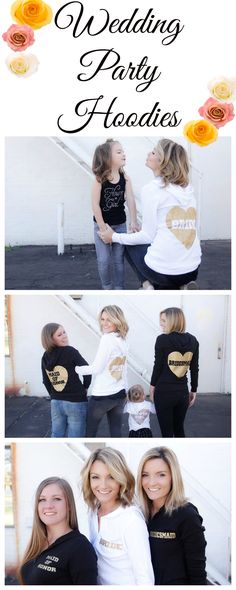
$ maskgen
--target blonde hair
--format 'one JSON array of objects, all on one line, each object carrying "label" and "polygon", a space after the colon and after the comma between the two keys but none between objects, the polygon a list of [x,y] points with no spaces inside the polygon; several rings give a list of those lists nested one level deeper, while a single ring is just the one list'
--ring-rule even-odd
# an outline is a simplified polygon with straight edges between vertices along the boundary
[{"label": "blonde hair", "polygon": [[115,305],[109,305],[107,306],[106,306],[101,310],[99,314],[98,319],[100,325],[100,329],[102,330],[102,326],[101,322],[102,314],[105,312],[108,316],[109,320],[116,326],[116,331],[119,335],[121,338],[125,339],[129,329],[128,325],[123,312],[120,307],[119,307]]},{"label": "blonde hair", "polygon": [[131,386],[128,391],[128,399],[132,402],[139,402],[141,398],[145,397],[145,393],[143,388],[140,384],[136,384],[136,385]]},{"label": "blonde hair", "polygon": [[162,179],[165,187],[170,183],[177,185],[179,185],[184,188],[189,184],[189,168],[188,157],[185,149],[180,145],[169,139],[162,138],[156,146],[156,150],[160,160],[159,164],[160,170],[159,174]]},{"label": "blonde hair", "polygon": [[164,446],[150,449],[145,453],[141,460],[138,468],[137,485],[138,494],[140,503],[147,521],[151,514],[152,501],[148,497],[142,486],[142,475],[147,461],[154,459],[162,459],[168,466],[170,470],[172,483],[171,485],[171,489],[167,497],[165,504],[165,512],[170,515],[171,515],[174,510],[179,508],[187,503],[187,499],[184,492],[184,486],[178,460],[174,452],[170,449]]},{"label": "blonde hair", "polygon": [[[103,183],[108,179],[112,172],[112,145],[119,144],[119,141],[114,140],[110,138],[103,143],[97,146],[94,153],[92,165],[92,169],[95,176],[98,182]],[[120,173],[124,173],[122,166],[119,170]]]},{"label": "blonde hair", "polygon": [[186,323],[185,316],[181,308],[174,307],[170,307],[165,309],[160,312],[160,320],[163,313],[164,314],[166,315],[167,323],[167,331],[168,333],[175,332],[184,333],[186,330]]},{"label": "blonde hair", "polygon": [[69,483],[65,479],[54,476],[45,479],[40,483],[36,491],[35,496],[33,523],[31,537],[20,565],[20,569],[19,578],[22,579],[21,573],[22,567],[25,563],[37,556],[45,549],[45,545],[47,542],[47,527],[41,520],[38,513],[38,503],[43,490],[47,486],[56,483],[64,494],[67,507],[68,526],[73,530],[78,529],[78,525],[76,509],[74,497],[72,489]]},{"label": "blonde hair", "polygon": [[119,499],[123,506],[128,506],[133,503],[135,486],[135,480],[133,475],[129,468],[123,455],[119,451],[109,447],[99,448],[92,452],[81,472],[82,482],[82,490],[85,501],[92,510],[96,509],[99,504],[91,489],[90,480],[91,467],[95,461],[101,461],[106,465],[115,481],[120,484]]},{"label": "blonde hair", "polygon": [[43,348],[47,351],[51,350],[56,346],[53,340],[53,337],[55,333],[61,326],[61,324],[55,323],[47,323],[43,328],[41,334],[41,340]]}]

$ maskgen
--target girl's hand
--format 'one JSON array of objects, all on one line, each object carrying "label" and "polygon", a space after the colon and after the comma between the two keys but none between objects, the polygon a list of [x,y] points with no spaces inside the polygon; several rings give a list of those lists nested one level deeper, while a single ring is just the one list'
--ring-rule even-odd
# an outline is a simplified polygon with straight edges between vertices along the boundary
[{"label": "girl's hand", "polygon": [[108,244],[112,243],[112,236],[114,232],[111,227],[107,224],[106,225],[106,230],[97,232],[99,236],[103,241],[104,243]]},{"label": "girl's hand", "polygon": [[196,394],[197,396],[196,392],[190,392],[189,395],[189,407],[191,407],[194,405],[196,398]]},{"label": "girl's hand", "polygon": [[150,384],[149,391],[150,401],[153,402],[154,398],[155,386],[151,385]]},{"label": "girl's hand", "polygon": [[128,231],[130,232],[128,233],[135,233],[139,231],[140,231],[140,226],[137,221],[133,222],[130,222]]}]

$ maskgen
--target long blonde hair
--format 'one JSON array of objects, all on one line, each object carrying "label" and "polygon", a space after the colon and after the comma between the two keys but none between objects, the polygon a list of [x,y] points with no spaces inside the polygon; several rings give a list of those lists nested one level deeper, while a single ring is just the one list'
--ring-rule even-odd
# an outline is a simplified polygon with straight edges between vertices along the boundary
[{"label": "long blonde hair", "polygon": [[123,455],[119,451],[109,447],[99,448],[93,451],[81,471],[82,483],[82,490],[85,501],[90,508],[94,510],[98,507],[98,502],[91,489],[90,478],[91,467],[95,461],[102,461],[108,468],[110,473],[114,480],[120,484],[119,499],[123,506],[128,506],[133,503],[135,487],[135,479],[129,468]]},{"label": "long blonde hair", "polygon": [[109,319],[115,326],[116,327],[116,331],[122,339],[125,339],[129,329],[128,325],[123,312],[121,308],[115,305],[106,305],[100,312],[98,318],[99,324],[102,331],[101,319],[104,312],[108,315]]},{"label": "long blonde hair", "polygon": [[178,460],[174,452],[167,447],[162,447],[156,447],[148,450],[141,459],[138,469],[137,482],[137,487],[139,499],[142,509],[147,520],[150,518],[151,514],[152,502],[148,497],[142,486],[142,476],[146,462],[153,459],[162,459],[168,466],[170,470],[172,483],[171,488],[165,503],[165,510],[167,514],[171,515],[174,510],[186,504],[187,502],[184,491],[184,486]]},{"label": "long blonde hair", "polygon": [[157,154],[159,157],[159,174],[162,179],[165,187],[170,183],[180,186],[184,188],[189,184],[189,168],[188,157],[185,149],[179,144],[173,141],[168,139],[163,138],[157,143],[156,148]]},{"label": "long blonde hair", "polygon": [[61,489],[65,497],[67,508],[68,526],[73,530],[78,529],[78,525],[76,509],[74,497],[72,489],[69,483],[65,479],[58,477],[50,477],[43,480],[38,487],[35,494],[35,499],[33,521],[33,525],[30,539],[20,565],[19,576],[20,580],[22,580],[21,574],[22,566],[27,562],[40,554],[45,549],[45,545],[47,542],[47,529],[45,524],[40,520],[38,512],[38,503],[43,490],[47,486],[53,484],[57,484]]}]

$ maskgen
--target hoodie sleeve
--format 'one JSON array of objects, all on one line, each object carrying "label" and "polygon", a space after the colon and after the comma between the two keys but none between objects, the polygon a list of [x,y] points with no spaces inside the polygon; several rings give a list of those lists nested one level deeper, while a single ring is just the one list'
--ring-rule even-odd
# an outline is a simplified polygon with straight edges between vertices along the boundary
[{"label": "hoodie sleeve", "polygon": [[207,585],[205,565],[206,565],[205,552],[206,543],[204,533],[205,528],[202,524],[202,519],[197,510],[191,510],[191,512],[187,506],[186,511],[186,515],[179,527],[179,535],[181,543],[183,549],[185,565],[186,567],[188,580],[190,585]]},{"label": "hoodie sleeve", "polygon": [[[150,195],[146,194],[142,194],[142,228],[140,231],[133,233],[122,233],[122,234],[114,232],[112,236],[112,241],[117,243],[129,245],[149,244],[153,242],[157,232],[157,217],[156,213],[158,205],[157,194],[153,195],[152,192]],[[148,192],[148,187],[146,189]],[[158,188],[155,190],[158,191]]]},{"label": "hoodie sleeve", "polygon": [[[88,364],[87,362],[82,356],[77,349],[76,351],[75,349],[75,365],[78,366],[84,366],[84,365],[88,366]],[[86,390],[87,389],[88,389],[90,385],[91,381],[91,377],[89,373],[88,375],[84,376],[83,379],[83,384]]]},{"label": "hoodie sleeve", "polygon": [[76,372],[80,375],[96,375],[102,373],[107,364],[110,357],[111,351],[111,342],[108,336],[104,334],[101,338],[96,356],[93,363],[91,365],[83,366],[79,366],[75,368]]},{"label": "hoodie sleeve", "polygon": [[199,344],[197,340],[196,341],[196,347],[194,352],[193,355],[190,366],[191,384],[191,389],[192,393],[197,391],[198,383],[199,362]]},{"label": "hoodie sleeve", "polygon": [[158,337],[157,338],[155,346],[155,356],[153,370],[151,380],[151,384],[152,386],[156,386],[156,384],[162,372],[164,363],[164,350],[162,345],[161,344],[161,339],[162,338]]},{"label": "hoodie sleeve", "polygon": [[51,393],[51,383],[46,372],[45,367],[44,369],[43,358],[41,362],[42,376],[42,380],[45,387],[50,396]]}]

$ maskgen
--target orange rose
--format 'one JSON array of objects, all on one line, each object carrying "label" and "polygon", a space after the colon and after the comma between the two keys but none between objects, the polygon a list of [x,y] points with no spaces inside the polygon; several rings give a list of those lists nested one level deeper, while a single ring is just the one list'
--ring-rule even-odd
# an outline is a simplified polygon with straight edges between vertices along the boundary
[{"label": "orange rose", "polygon": [[189,122],[185,125],[183,132],[184,135],[190,142],[195,143],[202,147],[206,146],[211,143],[215,141],[218,137],[218,131],[214,125],[203,119]]},{"label": "orange rose", "polygon": [[41,0],[16,0],[11,8],[11,15],[14,21],[15,21],[19,24],[26,24],[34,29],[38,29],[50,23],[53,17],[53,15],[51,7]]}]

